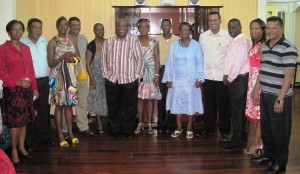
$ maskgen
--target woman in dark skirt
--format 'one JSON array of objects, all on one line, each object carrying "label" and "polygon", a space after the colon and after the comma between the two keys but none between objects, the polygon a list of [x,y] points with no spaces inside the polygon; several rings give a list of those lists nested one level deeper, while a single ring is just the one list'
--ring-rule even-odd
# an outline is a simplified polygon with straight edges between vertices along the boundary
[{"label": "woman in dark skirt", "polygon": [[3,96],[1,110],[4,124],[11,128],[10,133],[12,146],[11,157],[12,163],[19,163],[18,150],[21,156],[30,157],[29,153],[25,150],[24,144],[26,133],[26,124],[29,122],[33,122],[35,117],[35,113],[33,105],[33,100],[37,99],[39,94],[38,95],[37,87],[33,65],[29,47],[19,41],[25,29],[24,25],[21,21],[13,20],[6,25],[6,30],[11,39],[0,46],[0,77],[3,82]]}]

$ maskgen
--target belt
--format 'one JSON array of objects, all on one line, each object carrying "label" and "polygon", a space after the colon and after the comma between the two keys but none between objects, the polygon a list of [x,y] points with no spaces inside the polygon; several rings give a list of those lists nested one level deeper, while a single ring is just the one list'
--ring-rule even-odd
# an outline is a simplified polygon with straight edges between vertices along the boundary
[{"label": "belt", "polygon": [[41,77],[35,79],[37,80],[45,80],[43,79],[48,78],[48,76],[44,77]]},{"label": "belt", "polygon": [[236,77],[242,77],[248,75],[250,73],[246,72],[248,73],[240,74]]}]

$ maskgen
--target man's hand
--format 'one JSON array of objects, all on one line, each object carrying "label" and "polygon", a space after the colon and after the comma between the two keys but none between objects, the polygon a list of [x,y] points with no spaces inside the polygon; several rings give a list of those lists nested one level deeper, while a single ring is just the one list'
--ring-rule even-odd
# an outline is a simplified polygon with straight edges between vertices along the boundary
[{"label": "man's hand", "polygon": [[202,85],[202,84],[198,79],[195,83],[196,88],[200,88]]},{"label": "man's hand", "polygon": [[229,85],[230,83],[230,81],[228,79],[228,75],[224,75],[223,77],[223,81],[224,85]]},{"label": "man's hand", "polygon": [[168,88],[172,88],[172,82],[167,82],[166,85]]},{"label": "man's hand", "polygon": [[283,112],[283,102],[277,103],[279,102],[275,101],[274,106],[274,111],[275,113],[279,113]]}]

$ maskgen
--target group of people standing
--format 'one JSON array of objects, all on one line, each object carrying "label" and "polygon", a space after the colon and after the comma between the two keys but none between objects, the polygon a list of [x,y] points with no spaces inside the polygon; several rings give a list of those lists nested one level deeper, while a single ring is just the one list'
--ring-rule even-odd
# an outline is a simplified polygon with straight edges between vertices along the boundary
[{"label": "group of people standing", "polygon": [[[13,163],[17,164],[20,162],[19,155],[27,158],[31,158],[30,152],[31,148],[30,143],[32,139],[37,143],[42,144],[55,145],[55,141],[51,141],[50,134],[49,123],[50,105],[55,105],[55,115],[59,146],[66,147],[69,145],[68,138],[72,144],[79,144],[79,139],[73,134],[72,127],[73,117],[72,106],[76,106],[76,121],[80,134],[91,136],[95,133],[89,129],[87,111],[97,116],[98,133],[103,134],[103,127],[100,115],[107,115],[107,110],[104,83],[104,79],[98,64],[101,64],[101,50],[104,39],[104,28],[102,24],[97,23],[94,27],[95,39],[89,45],[85,36],[80,34],[81,25],[78,17],[72,17],[68,20],[64,17],[60,17],[56,22],[56,26],[58,34],[48,42],[42,35],[42,28],[43,24],[41,20],[36,18],[29,19],[27,27],[28,37],[22,37],[25,30],[25,26],[21,21],[13,20],[8,23],[6,28],[11,40],[0,46],[1,50],[0,69],[0,78],[3,82],[3,97],[1,100],[1,131],[2,129],[2,117],[4,125],[10,128],[11,151],[10,156]],[[90,82],[88,78],[82,79],[78,79],[77,74],[87,72],[90,77]]]},{"label": "group of people standing", "polygon": [[[192,26],[186,22],[182,22],[179,27],[180,37],[171,34],[172,23],[168,18],[161,21],[162,36],[149,37],[150,23],[148,19],[140,19],[137,24],[140,35],[136,37],[128,36],[128,22],[123,17],[116,22],[116,35],[104,39],[104,26],[99,23],[94,25],[95,39],[88,44],[86,37],[80,34],[80,20],[76,17],[72,17],[68,20],[62,16],[56,21],[57,35],[48,42],[42,36],[42,21],[34,18],[28,21],[28,37],[21,38],[25,28],[22,22],[13,19],[6,28],[11,40],[0,46],[0,77],[3,81],[4,92],[1,110],[4,122],[11,128],[11,137],[12,143],[11,160],[15,163],[19,163],[18,149],[23,156],[30,156],[25,147],[26,127],[37,119],[36,127],[39,131],[34,131],[41,143],[52,144],[49,132],[49,104],[55,104],[55,114],[59,145],[66,148],[69,144],[67,138],[74,144],[79,144],[79,139],[72,133],[72,106],[76,105],[77,123],[80,132],[89,135],[93,135],[88,126],[87,111],[97,116],[98,133],[103,134],[102,115],[108,115],[108,127],[111,135],[117,137],[122,134],[129,138],[143,130],[146,119],[147,134],[153,134],[152,121],[153,115],[158,114],[158,123],[160,130],[164,126],[168,112],[176,116],[176,128],[170,137],[176,138],[183,132],[182,115],[187,115],[186,138],[213,136],[218,118],[223,151],[234,151],[243,149],[248,140],[245,128],[246,120],[257,123],[254,140],[248,148],[244,149],[244,153],[253,155],[259,148],[264,150],[263,156],[252,158],[251,163],[256,164],[272,162],[272,166],[267,169],[267,173],[278,173],[284,171],[287,163],[291,126],[291,97],[293,93],[292,84],[298,54],[294,45],[285,39],[283,33],[283,21],[278,17],[267,18],[267,24],[261,19],[251,20],[250,29],[252,45],[243,33],[239,19],[234,18],[228,21],[228,32],[220,28],[222,20],[219,12],[211,12],[208,16],[209,30],[201,34],[198,42],[191,38]],[[194,114],[204,114],[204,127],[201,132],[194,134],[192,124]],[[86,70],[90,80],[79,80],[75,75]],[[161,101],[152,95],[157,95],[158,88],[162,94]],[[66,118],[66,129],[63,125],[63,114]],[[232,127],[232,137],[228,137]],[[36,108],[38,117],[34,117]]]}]

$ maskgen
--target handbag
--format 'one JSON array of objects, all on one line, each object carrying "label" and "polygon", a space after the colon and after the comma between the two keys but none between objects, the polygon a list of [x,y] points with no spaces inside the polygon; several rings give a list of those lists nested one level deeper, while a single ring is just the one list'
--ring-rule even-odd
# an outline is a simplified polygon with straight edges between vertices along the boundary
[{"label": "handbag", "polygon": [[83,66],[82,61],[79,62],[81,67],[81,71],[76,73],[76,77],[77,81],[84,81],[88,80],[88,76]]},{"label": "handbag", "polygon": [[2,129],[3,129],[2,133],[0,135],[0,148],[4,150],[5,150],[11,146],[10,133],[10,128],[6,127],[8,126],[3,125]]},{"label": "handbag", "polygon": [[153,86],[151,89],[150,98],[156,100],[161,100],[162,96],[162,94],[161,94],[159,86]]}]

